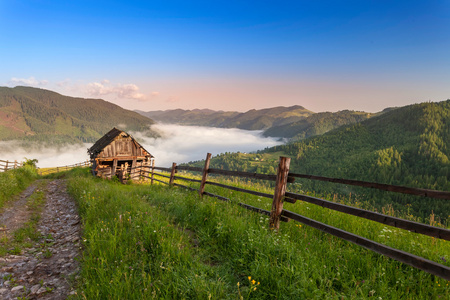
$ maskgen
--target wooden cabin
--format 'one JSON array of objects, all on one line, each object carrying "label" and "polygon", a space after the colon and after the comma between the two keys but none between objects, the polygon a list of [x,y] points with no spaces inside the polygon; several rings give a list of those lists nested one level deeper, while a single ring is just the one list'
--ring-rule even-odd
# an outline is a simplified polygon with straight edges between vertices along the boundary
[{"label": "wooden cabin", "polygon": [[92,173],[97,176],[110,179],[116,176],[123,182],[130,178],[135,180],[139,179],[140,175],[144,175],[148,177],[149,168],[154,157],[137,142],[132,136],[125,132],[116,128],[113,128],[95,143],[88,151],[92,164]]}]

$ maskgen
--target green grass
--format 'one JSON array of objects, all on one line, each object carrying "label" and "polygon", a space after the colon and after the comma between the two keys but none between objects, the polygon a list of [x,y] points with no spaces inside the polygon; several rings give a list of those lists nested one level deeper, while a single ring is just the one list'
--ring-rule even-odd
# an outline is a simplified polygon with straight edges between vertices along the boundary
[{"label": "green grass", "polygon": [[11,199],[11,197],[18,194],[27,188],[37,177],[37,173],[35,168],[31,166],[26,166],[19,168],[7,171],[8,172],[0,172],[0,209],[4,206],[7,201]]},{"label": "green grass", "polygon": [[[87,171],[75,170],[69,181],[69,190],[78,201],[83,223],[83,253],[81,277],[78,296],[84,299],[325,299],[448,299],[450,295],[449,282],[295,222],[282,223],[279,234],[268,230],[268,217],[247,211],[233,203],[223,202],[209,197],[199,198],[198,193],[160,185],[124,185],[111,181],[103,181],[89,176]],[[450,252],[450,243],[386,227],[377,223],[330,211],[308,204],[285,205],[285,208],[318,220],[439,262],[449,266]],[[270,200],[223,190],[219,194],[262,208],[270,209]],[[220,192],[209,185],[206,190],[215,193]]]}]

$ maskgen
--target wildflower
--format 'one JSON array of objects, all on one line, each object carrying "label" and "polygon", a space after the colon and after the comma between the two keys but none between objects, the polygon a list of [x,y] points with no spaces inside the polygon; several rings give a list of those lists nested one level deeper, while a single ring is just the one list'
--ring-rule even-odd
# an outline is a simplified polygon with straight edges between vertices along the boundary
[{"label": "wildflower", "polygon": [[248,280],[251,281],[251,276],[248,276]]},{"label": "wildflower", "polygon": [[256,281],[254,280],[251,281],[252,285],[255,285]]},{"label": "wildflower", "polygon": [[238,288],[240,285],[240,283],[238,281],[237,284]]}]

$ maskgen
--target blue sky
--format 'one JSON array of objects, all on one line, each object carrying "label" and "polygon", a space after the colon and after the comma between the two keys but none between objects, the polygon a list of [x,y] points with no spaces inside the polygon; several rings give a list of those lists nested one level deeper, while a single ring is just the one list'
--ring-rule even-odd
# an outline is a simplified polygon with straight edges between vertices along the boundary
[{"label": "blue sky", "polygon": [[182,108],[186,109],[203,108],[245,111],[254,108],[263,108],[281,105],[302,105],[313,111],[335,111],[344,109],[378,111],[389,106],[399,106],[426,101],[440,101],[450,98],[450,1],[94,1],[0,1],[0,86],[29,85],[53,90],[71,96],[102,98],[130,109],[148,110]]}]

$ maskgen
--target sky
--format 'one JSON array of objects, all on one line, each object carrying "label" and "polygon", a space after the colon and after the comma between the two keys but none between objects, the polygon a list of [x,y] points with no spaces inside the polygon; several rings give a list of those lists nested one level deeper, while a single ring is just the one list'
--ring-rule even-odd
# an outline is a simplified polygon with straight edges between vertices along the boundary
[{"label": "sky", "polygon": [[214,110],[241,111],[279,106],[301,105],[315,112],[336,111],[345,109],[375,112],[387,107],[400,106],[427,101],[441,101],[450,98],[450,0],[403,1],[365,0],[343,1],[244,1],[172,1],[168,0],[140,1],[92,1],[0,0],[0,86],[26,85],[52,90],[65,95],[87,98],[102,98],[128,109],[152,110],[209,108]]}]

